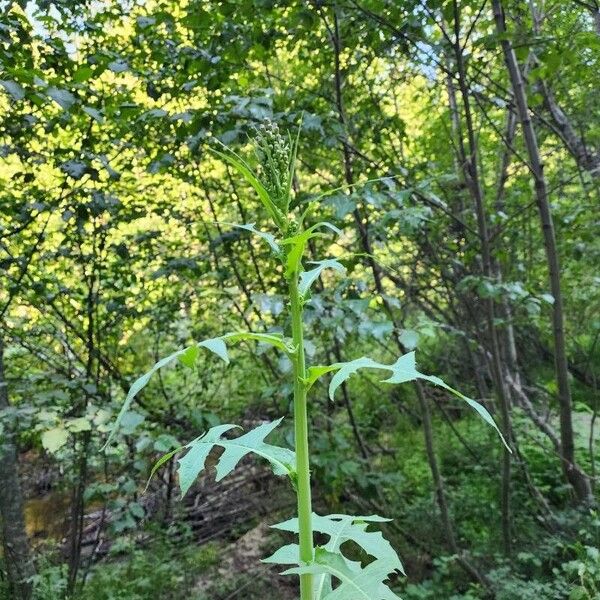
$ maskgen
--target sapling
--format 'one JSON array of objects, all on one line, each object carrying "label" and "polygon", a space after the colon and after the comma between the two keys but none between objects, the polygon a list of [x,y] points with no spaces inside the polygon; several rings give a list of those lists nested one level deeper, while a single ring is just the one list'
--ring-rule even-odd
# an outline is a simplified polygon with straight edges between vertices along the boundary
[{"label": "sapling", "polygon": [[[304,211],[293,205],[293,186],[300,129],[295,137],[282,135],[275,123],[267,122],[255,131],[254,142],[258,166],[254,168],[240,156],[224,146],[211,151],[216,157],[234,168],[256,193],[271,222],[272,233],[258,230],[253,223],[234,226],[251,232],[269,244],[274,259],[282,264],[288,298],[289,335],[238,331],[202,341],[180,350],[157,362],[152,369],[133,383],[107,443],[111,439],[134,398],[157,370],[177,360],[187,367],[193,367],[202,348],[212,352],[225,362],[230,362],[227,347],[240,341],[254,341],[270,345],[284,353],[292,363],[293,392],[294,450],[269,444],[264,440],[283,420],[265,423],[238,437],[224,437],[237,425],[225,424],[213,427],[186,445],[164,455],[154,466],[150,476],[175,455],[184,452],[178,463],[179,485],[184,496],[203,469],[209,453],[216,445],[224,450],[216,464],[216,480],[220,480],[231,472],[245,455],[252,453],[269,462],[275,474],[288,478],[297,496],[297,516],[272,527],[297,535],[297,542],[281,548],[263,562],[284,565],[288,568],[281,574],[300,576],[300,600],[387,600],[399,598],[386,583],[395,573],[404,573],[399,557],[381,532],[368,530],[372,525],[389,520],[378,516],[318,515],[312,512],[308,408],[307,397],[313,385],[324,375],[330,374],[329,396],[332,401],[339,386],[360,369],[372,369],[388,372],[386,383],[397,384],[422,379],[444,388],[465,401],[501,435],[488,411],[481,405],[445,384],[440,378],[417,371],[414,351],[401,356],[392,364],[383,364],[366,357],[328,365],[306,365],[303,318],[304,305],[310,300],[310,288],[325,269],[333,269],[344,274],[345,268],[338,260],[331,258],[303,265],[303,257],[308,242],[318,236],[340,234],[338,228],[328,222],[307,223],[318,203],[313,201]],[[365,566],[345,556],[341,548],[346,541],[353,541],[374,559]],[[329,537],[323,546],[314,546],[314,531]]]}]

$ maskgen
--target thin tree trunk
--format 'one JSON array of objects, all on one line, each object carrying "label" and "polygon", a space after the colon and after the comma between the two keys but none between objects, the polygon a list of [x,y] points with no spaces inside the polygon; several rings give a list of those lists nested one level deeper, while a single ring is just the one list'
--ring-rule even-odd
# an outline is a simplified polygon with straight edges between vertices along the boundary
[{"label": "thin tree trunk", "polygon": [[506,31],[505,17],[501,0],[492,0],[492,4],[497,31],[503,36],[501,42],[520,121],[522,126],[532,174],[534,178],[536,201],[540,217],[549,273],[550,286],[554,301],[552,306],[555,365],[560,413],[560,422],[561,444],[563,455],[563,466],[566,478],[573,488],[578,502],[592,502],[592,495],[589,479],[576,463],[573,427],[572,422],[572,403],[570,390],[564,326],[563,302],[561,288],[559,260],[553,220],[542,160],[540,154],[537,139],[530,116],[526,92],[514,50],[509,40],[505,37]]},{"label": "thin tree trunk", "polygon": [[[421,409],[425,442],[429,465],[434,484],[436,500],[439,508],[445,537],[452,552],[457,555],[459,564],[475,580],[487,586],[485,578],[467,558],[457,545],[454,529],[448,509],[443,480],[436,457],[431,416],[421,384],[417,381],[414,385]],[[342,87],[342,75],[340,62],[341,48],[341,43],[337,13],[334,7],[333,17],[334,21],[333,29],[328,28],[334,52],[334,85],[336,106],[339,120],[344,132],[343,145],[343,155],[344,171],[346,183],[351,187],[354,183],[351,148],[347,141],[348,127],[344,106]],[[368,222],[357,207],[353,214],[358,231],[361,246],[366,255],[373,275],[375,287],[390,320],[394,326],[396,344],[401,352],[405,351],[397,335],[398,329],[391,307],[385,296],[382,279],[382,269],[374,259],[368,231]]]},{"label": "thin tree trunk", "polygon": [[[2,542],[10,590],[16,600],[30,600],[32,591],[32,586],[29,580],[34,574],[33,564],[31,560],[24,516],[24,505],[18,470],[18,454],[13,432],[9,430],[11,426],[6,423],[0,442],[0,509]],[[5,379],[4,364],[4,348],[2,334],[0,330],[0,411],[7,409],[9,404],[7,383]]]},{"label": "thin tree trunk", "polygon": [[81,548],[83,533],[83,523],[85,508],[84,496],[87,484],[88,470],[88,456],[90,437],[90,432],[83,432],[81,437],[82,443],[77,455],[77,439],[74,442],[74,453],[78,456],[77,465],[77,480],[72,490],[71,497],[71,508],[69,542],[69,556],[68,573],[67,594],[69,597],[73,595],[77,584],[77,579],[81,562]]},{"label": "thin tree trunk", "polygon": [[431,414],[426,396],[421,385],[417,384],[415,388],[423,420],[423,429],[426,452],[434,486],[436,500],[440,514],[444,531],[444,535],[449,548],[456,556],[461,566],[476,580],[488,587],[489,583],[485,577],[466,559],[457,542],[448,507],[442,474],[441,474],[435,452],[435,448]]},{"label": "thin tree trunk", "polygon": [[[68,570],[67,595],[72,596],[75,592],[81,561],[81,552],[85,507],[85,493],[88,479],[89,463],[88,456],[91,440],[91,431],[84,431],[80,436],[76,435],[73,446],[74,454],[77,458],[77,478],[71,493],[71,511],[69,541],[70,550]],[[93,238],[93,256],[89,275],[84,271],[84,275],[87,286],[86,305],[86,330],[85,337],[87,357],[86,366],[86,382],[95,384],[98,389],[99,381],[99,374],[95,358],[97,354],[96,317],[97,303],[100,291],[100,272],[98,262],[98,253],[102,250],[104,242],[102,237],[98,238],[98,232],[95,228]],[[82,399],[75,408],[75,415],[84,416],[89,402],[89,396],[87,390]],[[77,454],[78,437],[82,440]]]},{"label": "thin tree trunk", "polygon": [[[516,132],[517,119],[513,110],[507,110],[503,150],[501,154],[498,181],[496,193],[495,208],[497,213],[506,213],[505,200],[506,184],[508,180],[512,154],[512,148]],[[504,320],[505,344],[506,361],[508,366],[508,370],[513,376],[513,383],[521,392],[522,388],[521,374],[519,367],[515,333],[512,318],[512,309],[508,299],[502,297],[500,301],[500,311]],[[503,266],[497,258],[493,257],[495,262],[494,266],[499,282],[502,280]],[[496,237],[498,229],[491,234]]]},{"label": "thin tree trunk", "polygon": [[[454,54],[458,75],[458,81],[464,113],[466,138],[466,147],[459,141],[464,154],[461,158],[464,166],[463,171],[467,186],[474,201],[481,247],[482,267],[483,275],[490,280],[496,280],[493,267],[487,214],[477,158],[478,152],[463,53],[460,37],[460,15],[457,0],[453,2],[454,14]],[[484,299],[487,330],[491,353],[491,369],[501,413],[503,434],[510,446],[512,436],[509,395],[504,382],[501,351],[495,323],[495,304],[492,296]],[[503,448],[501,498],[502,528],[503,549],[506,555],[511,555],[511,506],[510,499],[511,477],[511,455],[508,448]]]},{"label": "thin tree trunk", "polygon": [[548,111],[554,123],[556,130],[563,142],[565,146],[575,160],[579,168],[587,172],[594,178],[600,178],[600,153],[589,150],[584,141],[574,128],[569,118],[559,105],[555,98],[554,93],[546,81],[542,79],[538,83],[538,87],[542,95],[545,107]]}]

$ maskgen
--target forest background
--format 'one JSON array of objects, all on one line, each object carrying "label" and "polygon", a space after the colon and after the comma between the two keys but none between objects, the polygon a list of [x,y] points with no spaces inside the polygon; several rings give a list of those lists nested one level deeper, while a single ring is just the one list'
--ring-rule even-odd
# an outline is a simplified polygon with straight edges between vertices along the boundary
[{"label": "forest background", "polygon": [[[233,224],[265,225],[252,190],[208,150],[220,142],[249,157],[253,130],[267,119],[292,132],[301,124],[295,200],[300,206],[328,190],[338,190],[320,199],[316,218],[334,223],[344,234],[311,241],[311,255],[337,257],[348,274],[323,273],[306,308],[307,346],[315,363],[348,360],[365,354],[390,363],[402,351],[415,349],[423,372],[438,373],[490,409],[512,448],[512,455],[468,408],[438,388],[388,387],[370,372],[351,379],[333,404],[320,383],[311,403],[314,490],[318,511],[389,515],[386,533],[402,556],[407,574],[390,583],[404,599],[592,599],[600,597],[600,519],[597,512],[598,379],[600,368],[600,4],[595,0],[363,0],[280,2],[273,0],[4,2],[0,4],[0,504],[2,544],[0,596],[6,598],[174,599],[295,598],[294,584],[258,562],[282,538],[264,524],[293,513],[294,499],[263,465],[250,461],[233,477],[219,484],[205,476],[180,503],[174,464],[166,465],[142,494],[155,459],[222,421],[252,425],[290,412],[288,358],[272,350],[237,349],[226,368],[203,356],[191,370],[182,365],[163,371],[135,400],[106,452],[101,450],[131,382],[171,351],[228,330],[277,331],[286,328],[281,276],[265,242]],[[294,441],[287,418],[280,440]]]}]

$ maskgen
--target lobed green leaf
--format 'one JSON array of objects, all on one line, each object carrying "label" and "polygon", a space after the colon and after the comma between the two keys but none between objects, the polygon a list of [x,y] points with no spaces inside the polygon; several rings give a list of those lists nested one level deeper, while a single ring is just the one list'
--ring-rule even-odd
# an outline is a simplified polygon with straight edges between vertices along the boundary
[{"label": "lobed green leaf", "polygon": [[[239,426],[228,424],[221,425],[214,427],[187,445],[188,452],[179,460],[179,481],[182,495],[185,495],[199,474],[204,470],[207,457],[215,446],[219,446],[224,450],[217,463],[217,470],[216,481],[221,480],[235,469],[241,459],[248,454],[253,453],[267,460],[270,464],[275,474],[292,476],[295,472],[295,453],[289,449],[271,445],[263,441],[281,422],[282,418],[270,423],[265,423],[237,438],[229,439],[221,437],[227,432]],[[173,456],[174,452],[170,452],[168,457]]]},{"label": "lobed green leaf", "polygon": [[250,232],[256,235],[265,241],[270,247],[277,255],[281,250],[278,244],[274,235],[270,233],[261,231],[255,228],[255,223],[241,224],[227,223],[223,224],[236,228],[245,230]]},{"label": "lobed green leaf", "polygon": [[337,388],[359,370],[363,368],[392,371],[391,377],[382,381],[383,383],[398,384],[420,379],[430,382],[447,390],[461,399],[477,412],[486,423],[493,427],[506,447],[510,449],[502,433],[487,409],[482,405],[446,384],[442,379],[436,376],[423,374],[417,370],[415,352],[413,351],[398,358],[396,362],[390,365],[380,363],[367,357],[362,357],[348,362],[338,363],[328,366],[320,366],[309,369],[307,381],[311,385],[324,373],[336,371],[329,385],[329,396],[332,401]]},{"label": "lobed green leaf", "polygon": [[199,353],[199,348],[204,348],[215,354],[228,365],[229,359],[226,342],[235,342],[245,340],[251,340],[269,344],[289,354],[293,353],[294,349],[290,342],[280,334],[272,334],[248,332],[234,332],[215,338],[211,338],[177,351],[157,362],[150,370],[135,381],[129,390],[124,403],[119,413],[107,440],[102,449],[104,450],[113,439],[132,403],[137,394],[147,385],[151,378],[159,369],[168,365],[177,360],[189,368],[193,367]]},{"label": "lobed green leaf", "polygon": [[313,562],[286,570],[282,575],[297,574],[327,575],[339,580],[340,584],[333,591],[326,587],[317,595],[317,600],[402,600],[384,583],[394,572],[394,566],[388,560],[376,560],[363,569],[359,564],[350,562],[340,554],[330,552],[323,548],[316,548],[315,553],[315,558]]},{"label": "lobed green leaf", "polygon": [[[329,540],[322,549],[329,553],[339,555],[350,565],[359,565],[353,568],[360,568],[360,563],[353,563],[343,556],[341,548],[345,542],[352,541],[374,558],[387,564],[389,568],[388,573],[399,571],[404,574],[404,570],[399,557],[389,542],[385,539],[380,531],[366,531],[370,523],[377,523],[388,522],[388,519],[376,515],[368,516],[353,516],[338,514],[323,516],[313,513],[312,518],[313,530],[328,536]],[[279,549],[274,554],[263,561],[272,564],[300,564],[298,544],[290,544]],[[321,572],[315,583],[315,591],[317,598],[329,596],[323,596],[324,590],[331,590],[331,573]],[[299,534],[299,523],[296,517],[282,523],[274,525],[273,528]]]},{"label": "lobed green leaf", "polygon": [[129,390],[124,403],[119,413],[107,440],[102,449],[104,450],[112,440],[131,404],[136,395],[147,385],[153,374],[163,367],[168,365],[177,359],[181,360],[189,365],[193,352],[190,348],[199,347],[203,347],[214,353],[218,356],[228,365],[229,359],[226,346],[222,338],[212,338],[200,342],[192,346],[179,350],[160,360],[146,373],[137,379],[132,385]]}]

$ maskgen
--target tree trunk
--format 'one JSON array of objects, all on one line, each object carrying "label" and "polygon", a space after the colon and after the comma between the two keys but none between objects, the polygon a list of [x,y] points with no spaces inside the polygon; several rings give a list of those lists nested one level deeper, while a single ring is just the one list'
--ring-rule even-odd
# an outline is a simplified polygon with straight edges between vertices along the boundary
[{"label": "tree trunk", "polygon": [[[506,213],[505,199],[506,187],[509,177],[509,168],[511,164],[513,143],[516,134],[517,118],[510,106],[507,110],[504,136],[505,142],[501,152],[499,164],[499,171],[496,192],[495,207],[496,213]],[[501,297],[499,304],[501,315],[504,320],[504,340],[505,360],[508,366],[508,372],[511,376],[512,380],[507,387],[515,386],[518,397],[522,392],[522,385],[514,327],[512,310],[509,300]],[[494,269],[500,283],[505,265],[494,256]],[[501,229],[501,224],[492,232],[492,239],[496,239]],[[525,72],[527,72],[531,61],[528,57],[525,67]],[[511,399],[515,400],[514,395],[511,394]]]},{"label": "tree trunk", "polygon": [[600,5],[596,5],[596,8],[591,11],[592,16],[594,23],[595,32],[600,36]]},{"label": "tree trunk", "polygon": [[415,388],[417,397],[420,407],[423,420],[423,429],[426,452],[433,481],[436,499],[440,513],[444,534],[448,547],[457,557],[458,561],[462,568],[485,587],[489,587],[489,582],[486,577],[479,572],[464,555],[457,543],[448,507],[444,483],[435,452],[434,438],[433,434],[431,412],[421,384],[416,381]]},{"label": "tree trunk", "polygon": [[81,446],[77,453],[77,440],[74,441],[74,455],[77,456],[77,478],[71,493],[70,527],[69,536],[69,554],[68,573],[67,594],[70,598],[74,594],[77,583],[77,579],[81,562],[81,550],[83,534],[83,524],[85,508],[84,494],[86,489],[88,474],[88,456],[90,439],[91,437],[90,432],[83,432],[81,439]]},{"label": "tree trunk", "polygon": [[[463,168],[463,175],[474,204],[481,246],[482,268],[482,275],[491,281],[497,280],[493,267],[487,212],[479,171],[478,158],[478,149],[470,101],[466,70],[460,36],[460,16],[458,2],[454,1],[454,57],[456,64],[465,122],[466,144],[462,139],[458,140]],[[510,398],[504,381],[501,349],[496,324],[496,309],[494,299],[490,297],[484,299],[486,326],[490,347],[491,369],[494,385],[500,408],[503,433],[509,445],[511,444],[512,432],[510,413]],[[501,496],[502,530],[503,547],[505,555],[511,555],[511,549],[511,456],[508,448],[503,448]]]},{"label": "tree trunk", "polygon": [[[23,500],[18,471],[18,454],[13,432],[9,430],[11,426],[5,423],[0,442],[0,512],[2,527],[1,531],[4,556],[7,566],[8,584],[15,600],[27,600],[31,599],[32,587],[29,579],[34,575],[33,564],[30,558],[29,546],[24,519]],[[0,331],[0,412],[9,407],[7,383],[5,379],[3,358],[4,350],[2,335]]]},{"label": "tree trunk", "polygon": [[[436,499],[440,512],[445,538],[451,551],[455,554],[460,565],[473,579],[487,587],[487,582],[485,578],[460,550],[457,543],[453,525],[448,508],[443,480],[435,452],[431,414],[420,381],[415,381],[414,386],[421,410],[421,416],[423,420],[423,429],[428,461],[434,485]],[[334,52],[334,79],[335,101],[338,114],[338,119],[343,129],[344,135],[342,143],[345,180],[348,186],[354,186],[354,175],[353,170],[351,148],[348,142],[348,126],[344,106],[342,76],[340,60],[341,50],[341,42],[337,14],[334,7],[333,17],[334,21],[333,29],[328,27],[330,37]],[[383,272],[379,264],[375,261],[369,236],[368,223],[366,215],[362,215],[358,207],[352,212],[358,232],[360,244],[367,257],[368,263],[372,273],[376,290],[381,299],[384,309],[394,327],[396,344],[401,352],[406,352],[398,336],[398,325],[395,319],[390,305],[386,298],[383,286]]]},{"label": "tree trunk", "polygon": [[498,33],[503,36],[501,43],[524,136],[532,174],[534,178],[536,201],[540,218],[549,273],[550,288],[554,298],[553,309],[553,329],[556,377],[558,386],[558,399],[560,411],[560,426],[563,468],[567,479],[573,488],[577,499],[581,503],[593,501],[589,479],[576,463],[573,427],[572,422],[572,408],[564,328],[563,300],[561,291],[560,268],[553,220],[545,177],[536,136],[530,116],[526,92],[514,50],[509,40],[505,37],[506,27],[504,11],[500,0],[492,0],[493,11]]},{"label": "tree trunk", "polygon": [[556,100],[553,92],[547,82],[543,79],[539,82],[538,86],[543,98],[545,107],[551,116],[558,134],[580,168],[588,173],[595,178],[600,178],[600,153],[588,149],[584,141],[574,128],[571,122]]}]

